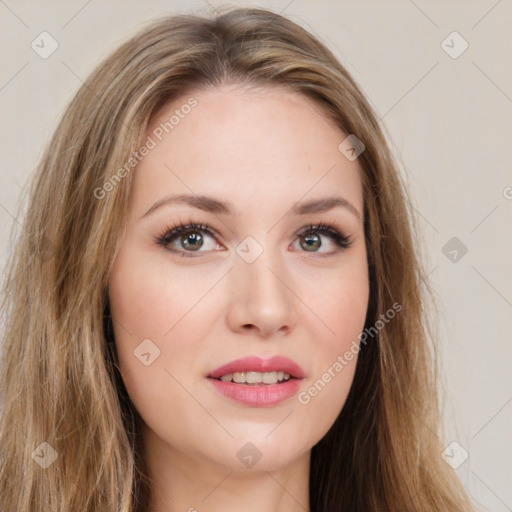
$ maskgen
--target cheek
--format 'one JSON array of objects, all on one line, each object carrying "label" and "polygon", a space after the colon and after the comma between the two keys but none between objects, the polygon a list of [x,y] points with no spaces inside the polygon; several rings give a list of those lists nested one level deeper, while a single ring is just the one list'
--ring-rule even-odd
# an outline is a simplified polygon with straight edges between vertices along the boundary
[{"label": "cheek", "polygon": [[325,322],[329,327],[331,336],[325,335],[326,347],[333,349],[340,350],[345,348],[349,344],[360,334],[364,327],[369,297],[369,287],[368,280],[363,277],[346,277],[339,281],[333,283],[326,291],[326,298],[323,303],[323,310],[325,313]]},{"label": "cheek", "polygon": [[[208,340],[208,319],[215,315],[211,312],[214,304],[208,295],[213,283],[219,278],[197,267],[169,272],[169,265],[153,261],[147,254],[132,249],[119,254],[111,276],[109,293],[117,354],[124,383],[131,400],[145,422],[161,430],[165,437],[174,444],[179,444],[190,436],[189,427],[200,418],[203,425],[211,419],[191,396],[199,396],[198,390],[194,388],[195,382],[190,382],[192,369],[197,365],[197,357],[201,350],[201,340]],[[184,421],[177,423],[172,422],[178,410]],[[185,392],[182,384],[191,393]]]},{"label": "cheek", "polygon": [[360,252],[342,264],[340,268],[328,273],[323,269],[299,280],[298,294],[307,306],[309,327],[315,334],[316,349],[321,352],[325,363],[325,357],[332,357],[340,351],[344,351],[354,340],[358,340],[358,336],[364,328],[369,298],[369,280],[365,252]]},{"label": "cheek", "polygon": [[359,336],[363,330],[366,317],[369,295],[369,281],[366,267],[361,264],[350,267],[350,271],[340,273],[336,278],[322,281],[322,289],[310,295],[308,305],[315,314],[309,317],[312,322],[310,330],[314,335],[312,339],[314,345],[310,347],[310,353],[314,355],[314,367],[306,385],[298,397],[298,403],[313,417],[319,419],[316,427],[325,432],[329,429],[342,409],[352,385],[359,351]]},{"label": "cheek", "polygon": [[198,355],[205,351],[201,343],[209,343],[211,323],[220,313],[214,309],[219,308],[218,289],[212,289],[212,285],[221,278],[226,270],[220,269],[215,271],[197,266],[170,271],[168,262],[150,258],[146,252],[131,249],[119,254],[110,280],[110,299],[116,347],[122,376],[130,376],[124,382],[133,401],[143,409],[146,400],[141,397],[152,396],[157,403],[175,388],[176,384],[172,377],[183,383],[190,379],[190,369],[196,367]]},{"label": "cheek", "polygon": [[[110,289],[111,311],[113,318],[131,334],[132,341],[153,336],[160,339],[171,337],[176,329],[189,321],[189,313],[192,312],[211,287],[212,281],[212,273],[200,268],[182,269],[171,272],[165,262],[149,257],[146,252],[139,255],[134,251],[127,251],[126,256],[120,254],[112,273]],[[120,334],[124,337],[122,328]]]}]

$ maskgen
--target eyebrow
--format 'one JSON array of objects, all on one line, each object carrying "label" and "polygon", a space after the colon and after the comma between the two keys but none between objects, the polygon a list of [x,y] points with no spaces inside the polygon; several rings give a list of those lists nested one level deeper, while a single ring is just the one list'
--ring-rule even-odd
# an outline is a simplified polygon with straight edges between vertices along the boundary
[{"label": "eyebrow", "polygon": [[[218,200],[212,197],[201,195],[195,195],[182,194],[167,196],[154,203],[141,218],[145,218],[161,207],[166,205],[177,204],[183,204],[217,215],[240,215],[239,212],[235,211],[230,203]],[[294,215],[301,215],[325,212],[337,207],[342,207],[349,211],[361,221],[361,215],[357,209],[347,200],[341,197],[328,197],[324,198],[295,204],[290,211]]]}]

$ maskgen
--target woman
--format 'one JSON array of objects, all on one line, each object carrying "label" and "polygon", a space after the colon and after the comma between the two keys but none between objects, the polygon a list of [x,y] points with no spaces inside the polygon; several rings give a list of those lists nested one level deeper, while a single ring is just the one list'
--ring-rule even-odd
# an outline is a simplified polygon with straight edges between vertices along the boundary
[{"label": "woman", "polygon": [[44,156],[32,186],[25,224],[6,279],[4,309],[6,328],[3,344],[0,498],[2,511],[76,510],[169,511],[181,510],[432,511],[470,511],[473,507],[450,467],[443,461],[433,353],[428,346],[428,326],[421,289],[422,274],[413,239],[414,226],[398,171],[373,110],[347,71],[319,41],[291,21],[263,9],[234,9],[212,20],[182,15],[159,20],[126,43],[97,68],[71,102]]}]

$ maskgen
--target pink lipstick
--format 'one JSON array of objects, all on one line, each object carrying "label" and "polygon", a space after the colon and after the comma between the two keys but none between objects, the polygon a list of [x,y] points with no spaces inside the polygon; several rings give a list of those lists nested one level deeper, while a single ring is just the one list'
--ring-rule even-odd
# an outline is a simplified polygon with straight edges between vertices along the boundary
[{"label": "pink lipstick", "polygon": [[255,356],[235,360],[212,371],[208,376],[208,380],[215,390],[238,403],[254,407],[267,407],[275,405],[294,396],[297,392],[304,377],[304,373],[301,367],[291,359],[281,356],[276,356],[269,359],[262,359]]}]

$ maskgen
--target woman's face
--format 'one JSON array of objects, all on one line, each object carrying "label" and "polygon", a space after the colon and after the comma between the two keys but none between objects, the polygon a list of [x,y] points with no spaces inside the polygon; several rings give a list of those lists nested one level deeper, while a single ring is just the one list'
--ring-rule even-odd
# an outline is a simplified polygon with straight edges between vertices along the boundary
[{"label": "woman's face", "polygon": [[[343,407],[353,379],[357,357],[358,335],[363,330],[369,294],[369,286],[363,224],[363,200],[357,160],[347,159],[338,148],[347,135],[331,124],[310,99],[277,87],[250,91],[233,86],[200,91],[167,104],[151,119],[145,153],[134,171],[127,229],[111,275],[110,298],[116,345],[123,379],[132,402],[142,418],[144,440],[160,457],[185,457],[227,468],[274,470],[309,455],[309,450],[326,434]],[[200,224],[176,234],[168,231],[181,224]],[[355,355],[350,361],[342,356],[348,351]],[[322,223],[330,227],[324,230],[313,227]]]}]

